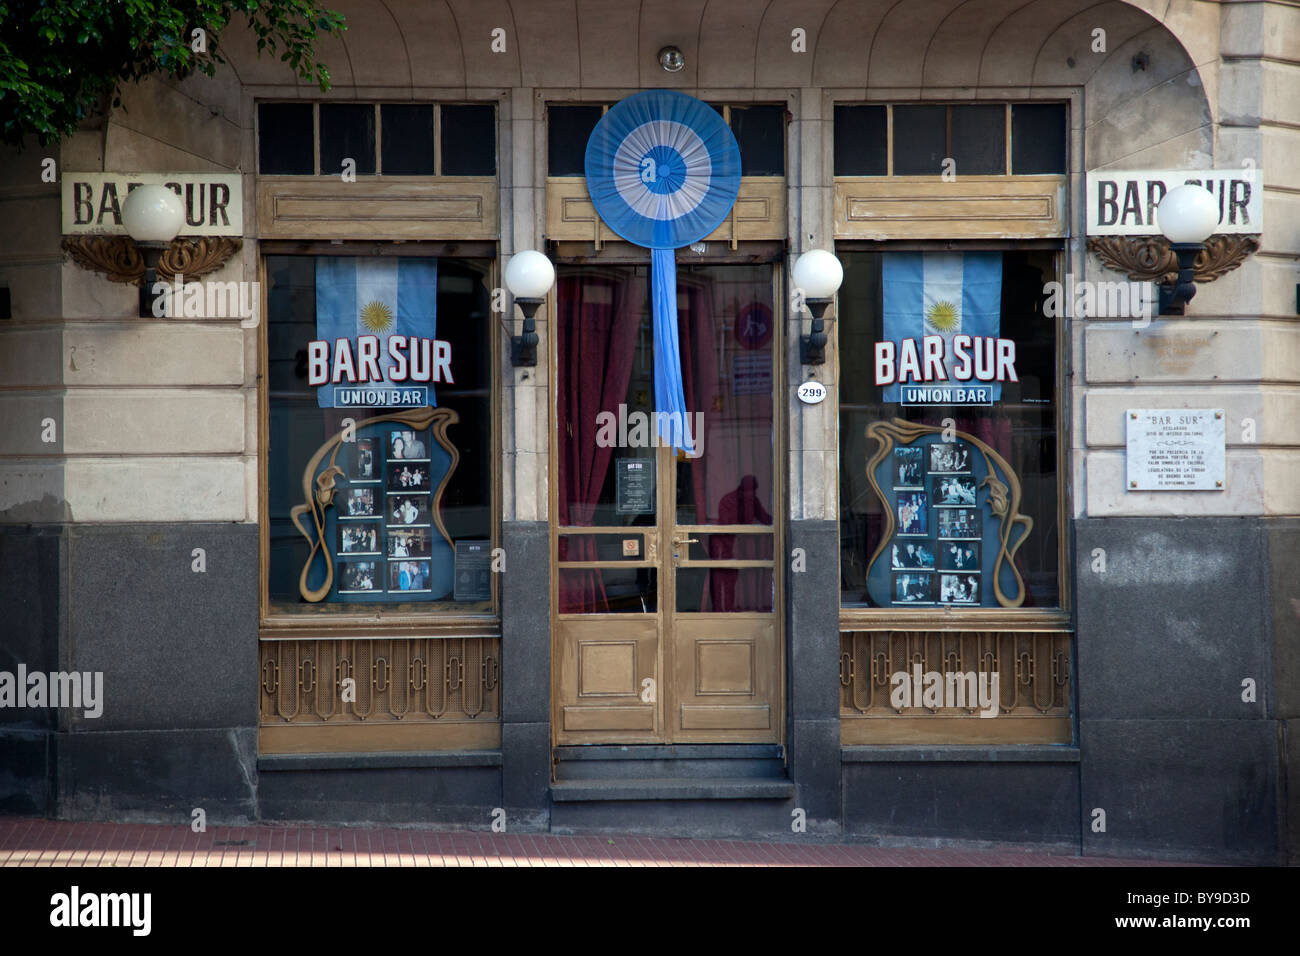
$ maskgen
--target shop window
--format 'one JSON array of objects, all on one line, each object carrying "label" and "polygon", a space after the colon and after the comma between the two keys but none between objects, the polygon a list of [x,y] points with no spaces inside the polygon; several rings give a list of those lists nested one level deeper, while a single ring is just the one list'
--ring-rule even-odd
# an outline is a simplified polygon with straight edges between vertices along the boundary
[{"label": "shop window", "polygon": [[496,176],[496,115],[493,105],[473,105],[445,105],[441,107],[441,174],[445,176]]},{"label": "shop window", "polygon": [[834,146],[834,176],[887,176],[888,108],[884,106],[861,105],[857,106],[836,106],[834,116],[835,131]]},{"label": "shop window", "polygon": [[1012,104],[1012,174],[1064,174],[1066,170],[1066,147],[1067,139],[1065,104]]},{"label": "shop window", "polygon": [[336,177],[345,171],[343,160],[354,160],[356,176],[496,176],[496,110],[493,104],[258,103],[258,141],[259,173],[274,175],[315,175]]},{"label": "shop window", "polygon": [[259,169],[264,174],[287,175],[311,175],[315,172],[313,106],[309,103],[265,103],[259,105]]},{"label": "shop window", "polygon": [[1056,280],[1054,250],[993,252],[841,252],[846,278],[839,294],[841,587],[844,607],[913,608],[1061,607],[1061,498],[1057,320],[1044,315],[1047,283]]},{"label": "shop window", "polygon": [[385,175],[435,175],[436,136],[433,106],[428,104],[383,104],[381,108],[382,148],[382,170]]},{"label": "shop window", "polygon": [[267,255],[267,442],[264,450],[268,511],[268,601],[272,614],[318,615],[322,621],[339,612],[413,609],[427,605],[465,611],[490,609],[493,518],[492,361],[489,262],[444,258]]}]

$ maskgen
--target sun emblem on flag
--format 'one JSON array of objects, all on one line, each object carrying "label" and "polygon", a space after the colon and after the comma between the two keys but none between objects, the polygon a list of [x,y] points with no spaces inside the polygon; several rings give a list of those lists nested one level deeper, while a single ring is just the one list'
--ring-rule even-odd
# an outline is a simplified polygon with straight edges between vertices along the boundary
[{"label": "sun emblem on flag", "polygon": [[941,300],[933,303],[926,316],[926,320],[933,328],[942,333],[952,332],[957,328],[959,317],[958,309],[951,301]]},{"label": "sun emblem on flag", "polygon": [[394,325],[393,311],[383,301],[373,300],[363,306],[360,312],[360,323],[367,331],[378,334],[390,332]]}]

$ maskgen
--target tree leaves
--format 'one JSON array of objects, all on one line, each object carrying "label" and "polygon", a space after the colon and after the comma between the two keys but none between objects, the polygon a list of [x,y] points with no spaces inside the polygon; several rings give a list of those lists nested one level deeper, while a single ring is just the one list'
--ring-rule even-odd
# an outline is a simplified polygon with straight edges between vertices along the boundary
[{"label": "tree leaves", "polygon": [[[86,117],[102,110],[105,105],[120,106],[120,85],[156,73],[182,79],[197,70],[211,77],[224,62],[218,39],[235,15],[243,15],[256,36],[259,57],[264,49],[277,54],[304,80],[315,80],[323,91],[329,89],[329,70],[316,60],[314,47],[319,34],[337,35],[346,27],[343,15],[320,7],[316,0],[80,0],[76,3],[51,3],[46,0],[0,0],[0,142],[14,146],[33,135],[44,145],[70,135]],[[189,40],[195,28],[207,34],[207,52],[194,52]]]}]

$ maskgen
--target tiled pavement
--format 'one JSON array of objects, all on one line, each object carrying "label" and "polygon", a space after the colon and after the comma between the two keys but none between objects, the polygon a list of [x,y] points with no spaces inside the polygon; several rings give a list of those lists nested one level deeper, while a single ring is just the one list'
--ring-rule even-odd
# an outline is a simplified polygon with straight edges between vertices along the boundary
[{"label": "tiled pavement", "polygon": [[290,826],[209,827],[205,833],[194,833],[186,826],[66,822],[0,816],[0,866],[172,867],[363,866],[534,866],[721,866],[1028,867],[1092,867],[1161,865],[1148,861],[1052,854],[1037,849],[1008,847],[992,850],[895,848],[816,842],[758,842],[630,836],[592,836],[432,831],[415,829]]}]

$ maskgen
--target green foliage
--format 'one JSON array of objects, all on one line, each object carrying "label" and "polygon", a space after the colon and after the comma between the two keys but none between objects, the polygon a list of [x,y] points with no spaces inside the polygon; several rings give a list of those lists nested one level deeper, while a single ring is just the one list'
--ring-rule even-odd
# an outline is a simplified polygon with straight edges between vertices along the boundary
[{"label": "green foliage", "polygon": [[[72,133],[86,116],[109,105],[120,106],[120,85],[157,72],[180,79],[196,71],[212,76],[223,58],[218,39],[233,17],[242,13],[257,37],[257,51],[276,55],[302,78],[316,81],[324,92],[330,85],[329,69],[315,59],[314,44],[318,33],[337,35],[345,28],[343,15],[320,7],[314,0],[77,0],[0,0],[0,142],[19,145],[24,137],[34,135],[45,145]],[[194,51],[194,30],[204,30],[206,51]]]}]

